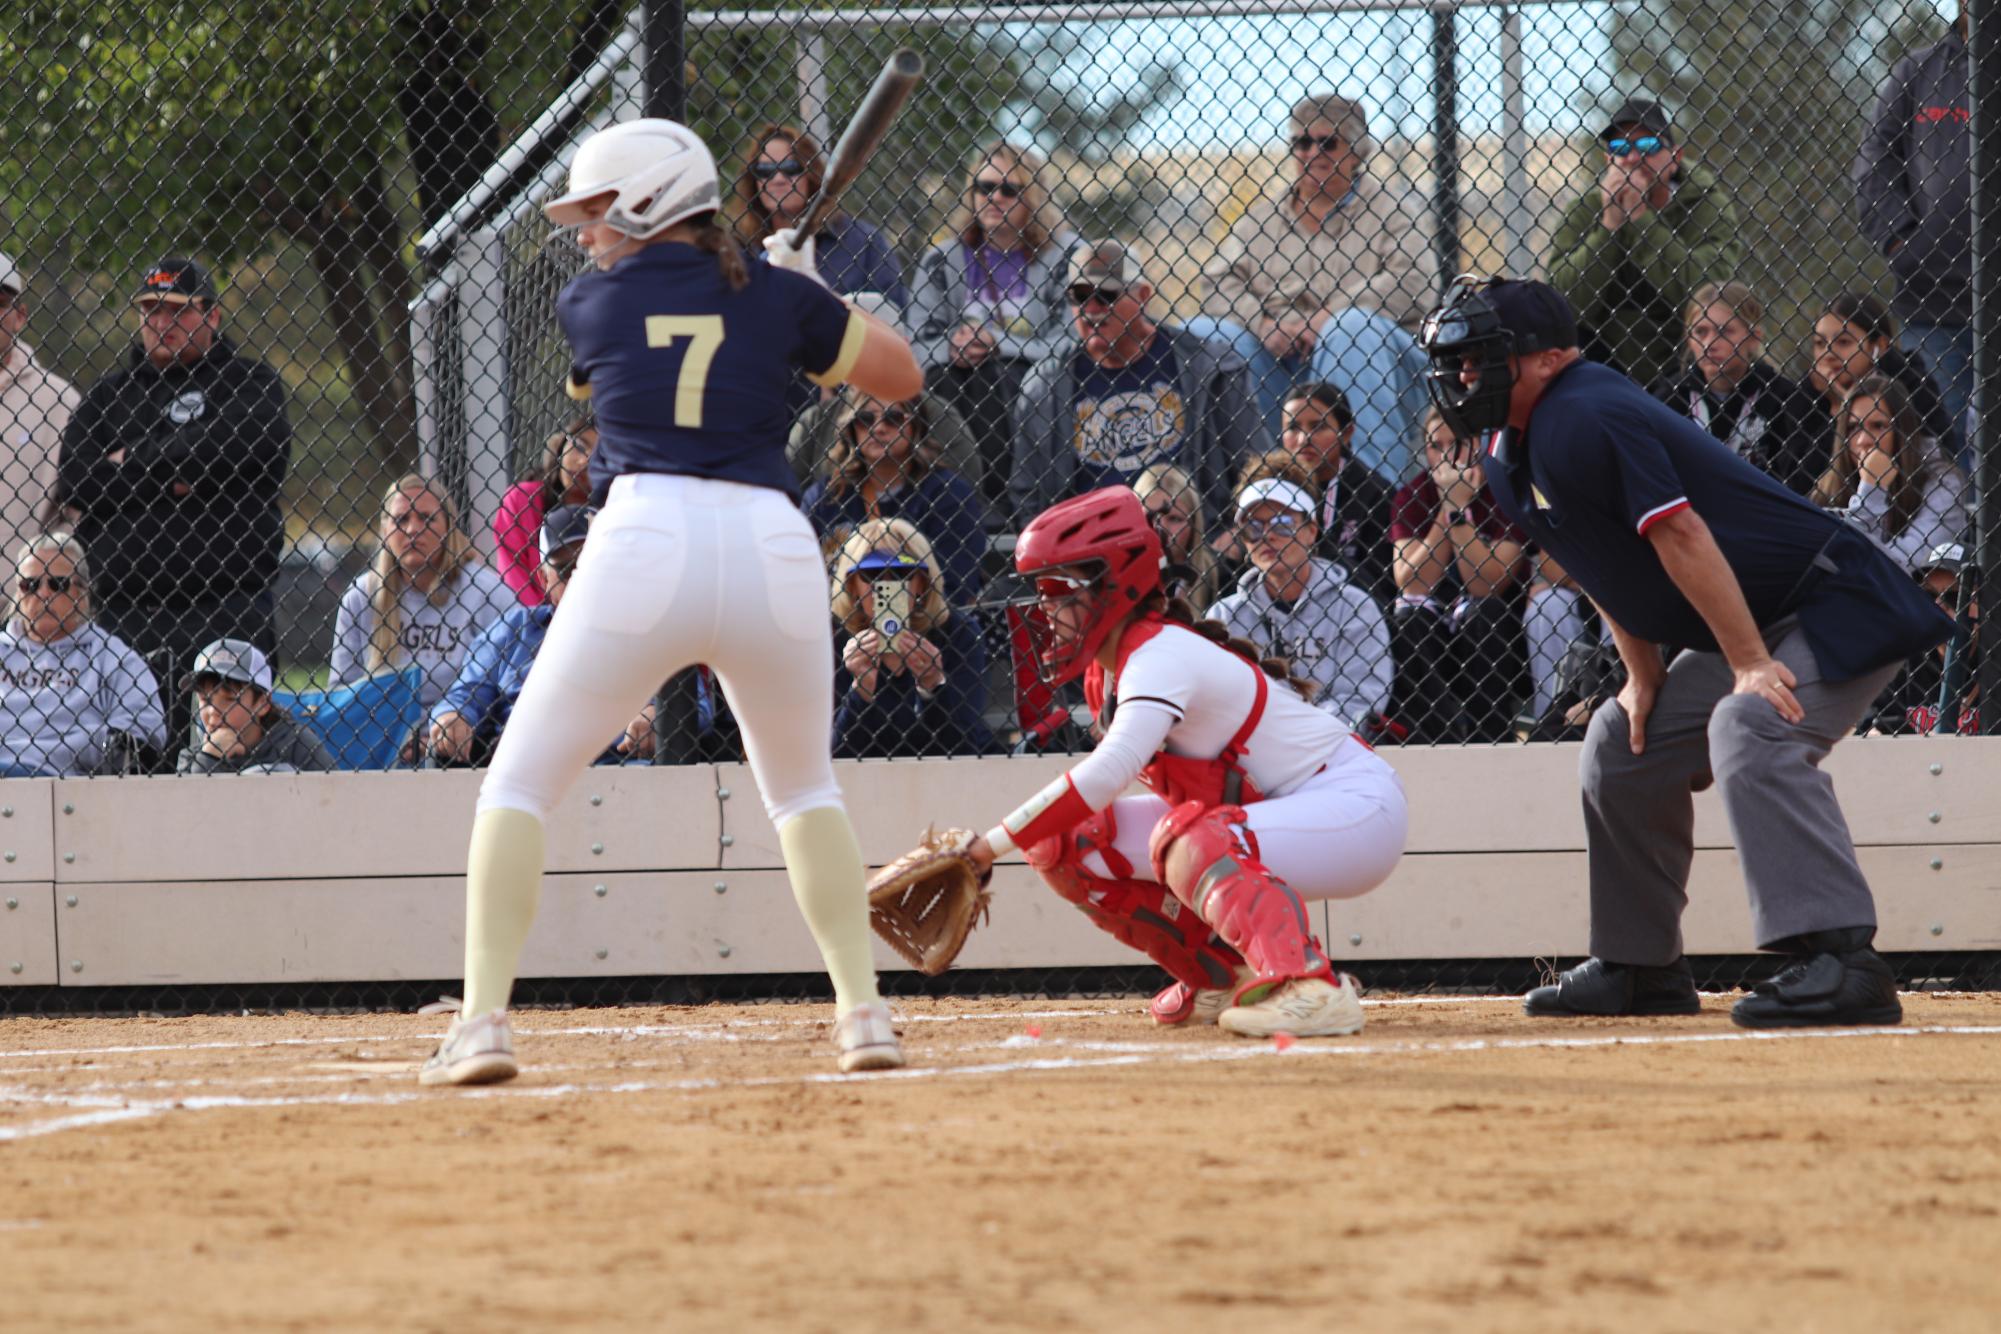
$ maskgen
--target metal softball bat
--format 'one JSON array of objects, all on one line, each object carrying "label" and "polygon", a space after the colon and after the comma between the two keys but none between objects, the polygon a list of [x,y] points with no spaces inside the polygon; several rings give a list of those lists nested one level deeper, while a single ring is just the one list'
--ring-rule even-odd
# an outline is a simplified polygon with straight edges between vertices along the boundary
[{"label": "metal softball bat", "polygon": [[797,226],[801,236],[814,236],[837,207],[843,194],[861,173],[887,135],[923,74],[923,57],[909,48],[900,48],[889,58],[832,150],[821,186]]}]

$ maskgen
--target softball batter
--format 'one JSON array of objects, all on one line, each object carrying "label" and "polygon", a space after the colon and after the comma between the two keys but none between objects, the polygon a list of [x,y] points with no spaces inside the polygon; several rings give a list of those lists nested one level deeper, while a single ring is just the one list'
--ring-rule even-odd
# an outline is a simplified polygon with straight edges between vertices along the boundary
[{"label": "softball batter", "polygon": [[[1198,628],[1160,587],[1161,545],[1138,499],[1126,488],[1107,488],[1053,506],[1024,529],[1015,552],[1017,568],[1036,581],[1039,596],[1029,619],[1042,675],[1053,685],[1080,675],[1105,733],[1091,755],[1016,810],[968,850],[978,866],[1017,846],[1049,885],[1106,931],[1158,962],[1176,980],[1151,1002],[1159,1024],[1214,1023],[1243,1036],[1347,1034],[1363,1027],[1357,982],[1335,970],[1308,929],[1303,900],[1353,897],[1380,885],[1401,858],[1407,830],[1406,800],[1394,771],[1332,716],[1314,707],[1235,645],[1219,641],[1220,624]],[[1120,797],[1136,778],[1152,794]]]},{"label": "softball batter", "polygon": [[862,859],[829,762],[833,667],[827,580],[814,532],[792,499],[793,477],[785,458],[785,386],[795,366],[826,386],[846,381],[874,397],[901,402],[921,389],[922,373],[900,335],[830,294],[814,276],[811,238],[795,250],[789,233],[765,241],[772,264],[749,265],[716,220],[719,176],[709,149],[686,126],[645,118],[600,131],[578,149],[566,194],[544,206],[553,223],[574,228],[596,267],[564,288],[557,315],[573,351],[572,393],[592,398],[601,435],[590,476],[604,507],[482,787],[469,851],[465,997],[461,1012],[419,1076],[424,1085],[503,1081],[518,1072],[505,1006],[539,897],[546,815],[600,749],[671,673],[698,661],[713,668],[741,725],[749,762],[779,836],[795,895],[828,966],[837,1001],[841,1071],[895,1068],[903,1059],[873,972]]}]

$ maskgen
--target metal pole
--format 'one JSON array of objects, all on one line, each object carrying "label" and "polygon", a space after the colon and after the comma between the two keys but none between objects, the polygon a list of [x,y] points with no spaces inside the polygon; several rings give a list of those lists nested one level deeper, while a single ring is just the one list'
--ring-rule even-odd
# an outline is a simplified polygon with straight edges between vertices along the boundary
[{"label": "metal pole", "polygon": [[510,434],[510,350],[505,308],[506,246],[500,233],[489,230],[469,237],[456,256],[464,276],[458,315],[464,371],[462,395],[465,434],[462,458],[443,457],[446,483],[461,497],[469,531],[483,554],[492,555],[492,522],[512,478],[514,463]]},{"label": "metal pole", "polygon": [[1536,260],[1530,237],[1533,227],[1526,187],[1528,180],[1521,9],[1511,6],[1503,11],[1501,45],[1502,58],[1503,122],[1502,132],[1503,178],[1501,187],[1502,225],[1506,240],[1507,274],[1517,277],[1535,276]]},{"label": "metal pole", "polygon": [[686,56],[685,41],[686,18],[683,0],[647,0],[645,7],[644,37],[646,68],[646,115],[682,121],[686,119],[687,91],[685,81]]},{"label": "metal pole", "polygon": [[1460,271],[1460,225],[1458,137],[1457,133],[1456,2],[1437,3],[1432,12],[1435,103],[1433,132],[1434,210],[1437,249],[1441,280],[1447,282]]},{"label": "metal pole", "polygon": [[831,146],[833,133],[829,110],[829,89],[826,60],[826,41],[824,31],[815,29],[801,32],[797,45],[796,77],[800,93],[799,124],[822,144]]},{"label": "metal pole", "polygon": [[[1970,24],[1970,75],[1973,223],[1973,310],[1975,385],[1973,437],[1978,473],[1977,557],[1981,575],[1981,590],[1990,603],[2001,590],[2001,260],[1995,253],[2001,242],[2001,16],[1993,3],[1964,5]],[[2001,654],[1990,643],[1977,671],[1982,734],[2001,732]]]}]

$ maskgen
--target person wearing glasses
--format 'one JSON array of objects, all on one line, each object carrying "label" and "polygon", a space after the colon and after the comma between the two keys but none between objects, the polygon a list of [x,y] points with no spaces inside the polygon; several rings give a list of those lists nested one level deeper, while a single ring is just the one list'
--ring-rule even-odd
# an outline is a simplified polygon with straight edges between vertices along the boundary
[{"label": "person wearing glasses", "polygon": [[274,676],[268,657],[247,641],[223,639],[204,647],[195,659],[193,671],[181,681],[181,692],[192,695],[201,730],[178,754],[174,771],[182,775],[298,773],[331,771],[338,765],[322,740],[273,699]]},{"label": "person wearing glasses", "polygon": [[1698,285],[1737,272],[1745,257],[1738,214],[1713,172],[1687,159],[1666,111],[1658,102],[1635,98],[1617,108],[1600,134],[1605,163],[1596,183],[1567,209],[1553,237],[1548,264],[1549,282],[1571,300],[1580,318],[1585,355],[1621,370],[1648,387],[1677,373],[1681,343],[1681,315]]},{"label": "person wearing glasses", "polygon": [[1394,679],[1390,631],[1380,607],[1340,566],[1313,554],[1321,533],[1315,518],[1321,503],[1309,488],[1274,475],[1248,484],[1236,498],[1235,537],[1250,566],[1233,592],[1208,609],[1206,618],[1219,621],[1269,655],[1284,658],[1293,674],[1315,685],[1311,703],[1341,719],[1354,732],[1389,706]]},{"label": "person wearing glasses", "polygon": [[1867,533],[1900,564],[1914,573],[1933,548],[1965,531],[1972,521],[1968,479],[1925,427],[1911,395],[1895,377],[1873,372],[1854,385],[1839,411],[1831,458],[1809,498],[1846,518]]},{"label": "person wearing glasses", "polygon": [[[58,469],[58,494],[95,566],[94,606],[108,628],[151,661],[161,682],[178,682],[201,646],[223,636],[248,640],[268,653],[275,649],[275,586],[283,532],[279,501],[292,447],[285,387],[275,368],[241,353],[222,332],[223,316],[211,276],[191,259],[170,256],[147,269],[131,302],[138,316],[137,344],[127,365],[89,387],[64,432]],[[183,736],[190,718],[189,696],[177,692],[165,702],[172,736]]]},{"label": "person wearing glasses", "polygon": [[459,523],[456,506],[442,485],[421,474],[400,477],[384,495],[380,523],[381,545],[370,569],[358,576],[342,596],[337,615],[329,684],[336,689],[381,673],[416,667],[421,673],[419,699],[426,709],[435,704],[451,684],[473,639],[517,600],[495,573],[480,563],[470,537]]},{"label": "person wearing glasses", "polygon": [[935,544],[942,581],[940,593],[950,603],[972,602],[980,585],[980,563],[987,546],[985,509],[971,484],[938,461],[938,452],[927,445],[942,412],[931,395],[921,393],[908,401],[890,403],[850,389],[843,397],[828,475],[808,488],[802,505],[826,547],[838,547],[866,521],[902,518],[926,534],[936,534]]},{"label": "person wearing glasses", "polygon": [[167,735],[159,685],[147,662],[116,634],[92,620],[92,572],[80,540],[65,530],[31,538],[18,552],[12,614],[0,636],[0,776],[64,776],[127,771],[164,746]]},{"label": "person wearing glasses", "polygon": [[1075,241],[1050,196],[1043,159],[1031,150],[1000,141],[984,147],[974,156],[963,195],[949,220],[950,236],[925,253],[914,271],[907,325],[912,331],[911,344],[931,388],[959,413],[973,432],[984,466],[984,495],[990,504],[1004,499],[1012,415],[1026,370],[1069,342],[1068,310],[1064,300],[1064,257]]},{"label": "person wearing glasses", "polygon": [[1129,487],[1147,469],[1162,462],[1178,465],[1193,479],[1202,497],[1205,518],[1215,521],[1227,513],[1232,479],[1241,463],[1271,443],[1252,401],[1245,362],[1227,347],[1152,319],[1147,308],[1154,291],[1137,256],[1121,241],[1103,238],[1077,247],[1068,261],[1066,295],[1078,339],[1037,362],[1024,383],[1018,406],[1012,468],[1008,481],[1013,513],[1022,524],[1061,499],[1106,487]]},{"label": "person wearing glasses", "polygon": [[588,414],[572,418],[548,437],[535,472],[506,491],[492,522],[500,577],[525,607],[542,606],[546,597],[539,576],[541,559],[537,544],[545,516],[560,506],[586,504],[589,493],[588,462],[597,442],[597,428]]},{"label": "person wearing glasses", "polygon": [[[560,605],[586,541],[594,510],[580,505],[564,505],[551,510],[539,530],[537,578],[545,597],[537,606],[511,608],[480,632],[467,651],[458,674],[431,711],[426,746],[439,767],[485,764],[510,716]],[[649,702],[617,737],[609,740],[598,763],[647,758],[653,750],[653,705]]]},{"label": "person wearing glasses", "polygon": [[1188,323],[1190,331],[1230,345],[1246,360],[1262,415],[1276,432],[1287,389],[1300,379],[1333,383],[1349,397],[1358,422],[1352,452],[1393,486],[1411,471],[1410,443],[1424,410],[1423,359],[1412,334],[1439,286],[1429,214],[1415,188],[1390,191],[1365,169],[1374,147],[1362,103],[1336,93],[1320,91],[1293,107],[1287,144],[1290,180],[1284,189],[1254,202],[1234,224],[1204,274],[1208,284],[1202,314]]}]

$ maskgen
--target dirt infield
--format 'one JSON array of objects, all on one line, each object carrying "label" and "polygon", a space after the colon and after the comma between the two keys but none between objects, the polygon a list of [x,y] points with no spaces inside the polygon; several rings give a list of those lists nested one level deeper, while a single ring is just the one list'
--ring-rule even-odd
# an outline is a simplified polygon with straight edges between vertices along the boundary
[{"label": "dirt infield", "polygon": [[524,1078],[489,1092],[419,1092],[411,1075],[442,1020],[402,1016],[0,1020],[0,1329],[64,1329],[1286,1330],[1991,1329],[2001,1298],[2001,996],[1919,996],[1902,1030],[1751,1037],[1730,1028],[1718,997],[1699,1020],[1532,1023],[1503,1001],[1376,1002],[1361,1036],[1290,1046],[1154,1029],[1136,1001],[904,1003],[912,1071],[850,1080],[833,1076],[823,1011],[785,1005],[531,1013],[520,1016]]}]

